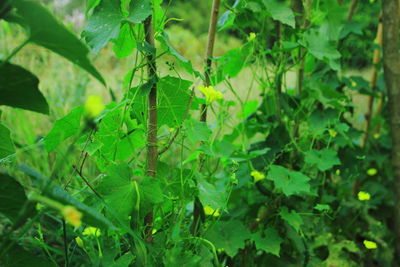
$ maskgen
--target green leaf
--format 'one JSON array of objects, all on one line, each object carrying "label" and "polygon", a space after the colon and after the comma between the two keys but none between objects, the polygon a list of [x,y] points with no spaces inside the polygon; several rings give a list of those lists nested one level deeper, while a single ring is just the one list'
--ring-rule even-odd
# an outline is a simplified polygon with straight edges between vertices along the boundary
[{"label": "green leaf", "polygon": [[239,249],[243,249],[245,246],[245,241],[251,238],[251,234],[245,225],[241,221],[235,220],[230,221],[218,221],[213,225],[209,229],[206,234],[206,238],[212,242],[216,247],[218,249],[223,248],[226,252],[228,256],[233,257],[236,255]]},{"label": "green leaf", "polygon": [[319,31],[313,30],[308,30],[303,34],[303,39],[299,41],[300,44],[307,48],[308,52],[318,59],[322,60],[328,63],[332,69],[336,70],[336,71],[340,69],[340,63],[338,60],[340,59],[341,55],[336,48],[335,42],[328,39]]},{"label": "green leaf", "polygon": [[190,74],[192,74],[196,76],[196,77],[200,76],[200,73],[193,68],[191,61],[183,57],[179,52],[175,50],[170,43],[167,33],[163,32],[162,34],[157,37],[157,39],[161,44],[162,48],[169,52],[168,53],[168,54],[173,56],[174,57],[178,60],[178,64],[183,68]]},{"label": "green leaf", "polygon": [[44,144],[47,151],[50,152],[55,149],[58,145],[68,138],[79,133],[80,129],[80,123],[84,108],[80,106],[73,109],[64,117],[56,121],[53,127],[49,133],[44,137]]},{"label": "green leaf", "polygon": [[268,174],[267,178],[274,181],[275,187],[281,190],[287,196],[304,193],[310,193],[310,186],[308,182],[311,179],[299,172],[289,170],[281,166],[276,165],[272,165]]},{"label": "green leaf", "polygon": [[133,50],[136,46],[136,41],[134,36],[132,32],[131,26],[127,23],[124,23],[121,28],[118,37],[114,42],[115,44],[113,48],[115,55],[119,58],[123,58],[129,56],[132,52]]},{"label": "green leaf", "polygon": [[282,207],[279,214],[283,220],[284,220],[298,232],[300,232],[301,228],[301,225],[303,225],[303,221],[301,217],[296,211],[292,210],[291,209],[290,213],[287,207]]},{"label": "green leaf", "polygon": [[314,209],[319,211],[323,211],[327,212],[332,210],[331,207],[327,204],[318,204],[316,205],[315,205]]},{"label": "green leaf", "polygon": [[158,179],[154,179],[153,177],[144,177],[141,181],[139,187],[145,199],[149,201],[150,203],[157,204],[163,202],[164,199],[163,194],[163,190],[162,190],[159,182]]},{"label": "green leaf", "polygon": [[199,121],[200,120],[191,119],[185,121],[184,124],[186,131],[188,137],[190,141],[195,142],[205,141],[209,140],[209,139],[211,135],[211,131],[207,125],[207,123]]},{"label": "green leaf", "polygon": [[332,168],[333,166],[338,165],[341,163],[338,157],[337,156],[337,152],[333,150],[326,148],[325,149],[319,150],[311,150],[306,152],[305,155],[305,162],[309,164],[317,166],[317,168],[321,171],[325,171]]},{"label": "green leaf", "polygon": [[237,76],[244,66],[246,58],[248,55],[244,53],[242,48],[236,48],[238,49],[233,49],[226,52],[224,54],[222,57],[216,59],[217,62],[219,62],[219,67],[218,67],[216,76],[214,79],[216,84],[224,80],[225,77],[233,78],[233,77]]},{"label": "green leaf", "polygon": [[44,97],[38,87],[39,81],[37,77],[25,69],[20,66],[0,61],[0,105],[5,105],[33,111],[45,114],[49,114],[49,107]]},{"label": "green leaf", "polygon": [[124,17],[121,11],[121,2],[118,0],[104,0],[95,8],[91,17],[89,18],[87,26],[84,30],[82,34],[89,46],[92,47],[94,53],[98,53],[111,39],[115,39],[118,37],[120,29],[120,25]]},{"label": "green leaf", "polygon": [[122,219],[127,219],[132,212],[135,206],[137,196],[136,193],[134,181],[132,179],[132,170],[127,164],[123,163],[124,164],[113,165],[109,166],[106,170],[107,175],[102,179],[100,184],[96,188],[99,193],[104,196],[105,201],[109,206],[113,207],[116,212],[120,215]]},{"label": "green leaf", "polygon": [[284,3],[283,2],[279,2],[276,0],[263,0],[263,2],[266,7],[268,11],[271,15],[273,19],[279,21],[284,24],[288,25],[293,28],[295,28],[295,17],[291,8]]},{"label": "green leaf", "polygon": [[[8,218],[15,223],[18,217],[20,212],[23,208],[26,202],[28,201],[23,188],[20,183],[13,178],[5,174],[0,173],[0,213],[4,214]],[[28,213],[33,213],[33,210]]]},{"label": "green leaf", "polygon": [[230,27],[233,25],[236,17],[236,14],[229,10],[222,14],[218,20],[218,25],[217,23],[218,29],[218,31],[221,31]]},{"label": "green leaf", "polygon": [[126,18],[129,22],[137,24],[141,23],[143,21],[152,14],[151,1],[149,0],[133,0],[130,5],[130,13],[128,17]]},{"label": "green leaf", "polygon": [[6,267],[27,267],[25,266],[34,267],[42,267],[46,266],[51,267],[55,267],[56,265],[44,258],[40,257],[35,253],[30,252],[24,249],[18,245],[14,245],[6,254],[0,261],[0,265]]},{"label": "green leaf", "polygon": [[268,253],[270,253],[279,257],[280,250],[280,246],[283,241],[283,240],[279,235],[275,228],[273,228],[269,227],[264,230],[264,234],[263,235],[260,231],[252,235],[252,240],[254,241],[257,248],[262,250]]},{"label": "green leaf", "polygon": [[198,181],[199,197],[199,198],[204,206],[209,206],[213,208],[214,209],[221,209],[225,208],[226,204],[227,198],[226,190],[224,186],[220,186],[209,183],[204,179],[202,178],[198,178],[197,183]]},{"label": "green leaf", "polygon": [[[98,126],[98,130],[93,139],[92,145],[97,148],[100,148],[98,152],[98,167],[102,169],[102,167],[106,166],[109,162],[122,161],[127,159],[135,152],[135,148],[142,148],[145,144],[145,134],[140,125],[132,124],[129,128],[127,125],[127,132],[121,130],[121,125],[123,125],[123,109],[119,106],[108,112],[102,119]],[[106,160],[105,164],[99,164],[102,160]],[[126,115],[125,123],[130,120]],[[115,134],[119,132],[121,137]]]},{"label": "green leaf", "polygon": [[[172,128],[179,126],[182,122],[187,110],[191,93],[189,88],[192,82],[185,80],[169,76],[167,76],[160,79],[157,84],[158,92],[158,106],[157,110],[158,116],[158,127],[166,125]],[[147,110],[147,98],[144,96],[136,96],[136,97],[132,106],[132,110],[139,120],[144,124],[146,120],[147,113],[143,113],[143,110]],[[139,90],[137,86],[131,90],[130,94],[135,96],[135,90]]]},{"label": "green leaf", "polygon": [[[124,57],[130,54],[135,46],[135,42],[131,30],[129,23],[133,23],[137,24],[140,23],[152,13],[151,5],[149,0],[135,0],[130,3],[129,14],[126,18],[121,9],[121,0],[103,0],[94,10],[92,16],[89,18],[87,26],[83,32],[83,37],[92,49],[94,53],[98,53],[110,40],[116,39],[116,47],[114,47],[116,53],[118,57]],[[128,23],[122,23],[124,22],[130,22]]]},{"label": "green leaf", "polygon": [[83,213],[82,221],[92,226],[105,229],[111,229],[115,230],[117,229],[110,221],[97,211],[76,199],[68,193],[62,188],[56,185],[46,177],[41,174],[35,170],[26,165],[21,165],[19,169],[33,179],[33,184],[41,190],[43,195],[48,197],[65,205],[70,205],[76,207],[79,211]]},{"label": "green leaf", "polygon": [[1,124],[0,125],[0,159],[2,159],[6,157],[15,153],[15,148],[10,135],[10,130],[5,126]]},{"label": "green leaf", "polygon": [[246,118],[257,111],[259,104],[257,100],[252,100],[254,101],[247,101],[244,105],[242,111],[239,113],[238,113],[237,117],[241,119],[245,119]]},{"label": "green leaf", "polygon": [[39,4],[34,1],[24,0],[14,0],[11,4],[15,6],[20,19],[18,21],[21,25],[28,28],[29,36],[29,41],[46,48],[64,57],[85,70],[97,79],[104,85],[105,81],[88,59],[87,55],[89,51],[85,45],[73,34],[69,31],[52,16],[51,13]]}]

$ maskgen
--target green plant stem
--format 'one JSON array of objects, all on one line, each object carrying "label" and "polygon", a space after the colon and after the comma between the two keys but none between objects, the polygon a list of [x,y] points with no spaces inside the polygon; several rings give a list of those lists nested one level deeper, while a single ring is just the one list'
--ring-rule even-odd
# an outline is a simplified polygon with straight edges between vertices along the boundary
[{"label": "green plant stem", "polygon": [[66,224],[64,219],[60,220],[62,221],[63,235],[64,252],[65,262],[65,267],[68,267],[69,265],[68,247],[67,237]]},{"label": "green plant stem", "polygon": [[30,38],[28,38],[13,50],[10,55],[9,54],[5,60],[0,63],[0,67],[1,67],[5,64],[9,62],[18,52],[30,42]]}]

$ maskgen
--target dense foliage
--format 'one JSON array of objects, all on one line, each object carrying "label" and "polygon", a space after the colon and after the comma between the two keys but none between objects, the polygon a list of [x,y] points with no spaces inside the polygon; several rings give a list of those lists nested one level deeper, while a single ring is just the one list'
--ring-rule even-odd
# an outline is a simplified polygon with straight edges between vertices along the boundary
[{"label": "dense foliage", "polygon": [[[389,159],[392,146],[388,121],[387,98],[379,57],[380,45],[378,30],[381,3],[377,1],[362,1],[352,10],[354,3],[328,0],[307,1],[249,0],[222,1],[216,26],[216,48],[220,39],[235,38],[228,50],[200,61],[186,59],[181,51],[199,44],[190,41],[208,29],[211,1],[194,1],[130,0],[88,0],[84,11],[88,20],[80,38],[59,22],[45,6],[30,0],[0,1],[0,21],[3,35],[15,42],[14,50],[0,52],[0,153],[0,265],[9,266],[342,266],[390,266],[394,259],[392,172]],[[42,92],[34,67],[23,64],[21,53],[30,44],[45,48],[87,72],[92,78],[76,70],[77,76],[66,79],[78,102],[48,101]],[[22,114],[19,121],[10,119],[18,112],[29,115],[34,112],[52,116],[50,128],[41,137],[42,129],[30,129],[30,138],[26,136],[29,118]],[[112,50],[115,56],[107,64],[128,66],[111,87],[108,83],[114,74],[100,71],[94,66]],[[90,79],[95,79],[101,93],[84,95]],[[202,37],[201,51],[214,42],[209,32],[208,41]],[[61,66],[52,71],[66,75]],[[153,144],[148,137],[155,133],[157,139]],[[156,170],[148,167],[155,157]],[[57,110],[61,106],[69,111],[65,114]],[[25,36],[13,35],[11,28]],[[372,82],[364,72],[372,72]],[[184,36],[175,35],[177,31],[186,32]],[[151,122],[156,110],[156,124]],[[90,52],[97,55],[92,62]]]}]

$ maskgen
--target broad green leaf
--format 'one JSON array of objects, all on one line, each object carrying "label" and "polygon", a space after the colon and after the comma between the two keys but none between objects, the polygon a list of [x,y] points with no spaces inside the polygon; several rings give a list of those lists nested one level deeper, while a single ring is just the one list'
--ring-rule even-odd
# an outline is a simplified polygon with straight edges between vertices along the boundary
[{"label": "broad green leaf", "polygon": [[0,125],[0,159],[2,159],[6,157],[15,153],[15,148],[10,135],[10,130],[5,126],[1,124]]},{"label": "broad green leaf", "polygon": [[50,131],[44,138],[44,144],[47,151],[50,152],[55,149],[58,145],[68,138],[79,133],[80,129],[80,123],[84,108],[80,106],[73,109],[64,117],[58,120],[54,123],[53,127]]},{"label": "broad green leaf", "polygon": [[204,154],[208,155],[213,158],[226,158],[230,157],[235,150],[235,146],[230,142],[225,140],[216,140],[210,144],[205,144],[199,148]]},{"label": "broad green leaf", "polygon": [[199,197],[203,206],[209,206],[213,208],[214,209],[221,209],[225,208],[226,203],[227,199],[226,191],[225,187],[221,186],[219,186],[209,183],[204,179],[199,177],[198,181]]},{"label": "broad green leaf", "polygon": [[[53,263],[43,257],[38,256],[37,253],[33,253],[26,250],[18,245],[14,245],[6,254],[5,256],[0,259],[0,265],[6,267],[27,267],[25,266],[34,267],[56,267]],[[44,253],[42,249],[43,255]]]},{"label": "broad green leaf", "polygon": [[328,63],[332,69],[336,70],[340,70],[340,63],[338,60],[340,59],[341,55],[336,48],[335,42],[328,39],[319,31],[318,31],[312,29],[305,32],[303,36],[303,39],[299,41],[301,45],[307,48],[308,52],[318,59],[322,60]]},{"label": "broad green leaf", "polygon": [[[16,222],[20,212],[23,208],[26,202],[27,202],[27,198],[24,190],[20,183],[13,178],[5,174],[0,173],[0,212],[10,219],[11,221]],[[32,209],[29,213],[33,213]]]},{"label": "broad green leaf", "polygon": [[218,31],[221,31],[230,27],[233,25],[237,14],[233,13],[230,9],[222,14],[218,20],[218,25],[217,23],[218,29]]},{"label": "broad green leaf", "polygon": [[333,166],[338,165],[341,163],[338,157],[337,156],[337,152],[333,150],[326,148],[325,149],[319,150],[311,150],[306,152],[305,155],[305,162],[309,164],[317,166],[317,168],[321,171],[325,171],[332,168]]},{"label": "broad green leaf", "polygon": [[254,101],[249,101],[245,103],[241,112],[239,113],[238,113],[237,117],[241,119],[245,119],[246,118],[257,111],[259,104],[257,100],[252,100]]},{"label": "broad green leaf", "polygon": [[243,249],[245,246],[245,241],[251,238],[251,234],[245,225],[241,221],[235,220],[230,221],[218,221],[210,227],[206,234],[206,238],[212,242],[216,247],[218,249],[224,249],[228,256],[233,257],[236,255],[239,249]]},{"label": "broad green leaf", "polygon": [[302,224],[303,226],[303,221],[301,217],[296,211],[292,210],[291,209],[290,213],[287,207],[282,207],[279,214],[283,220],[284,220],[298,232],[300,232],[301,228]]},{"label": "broad green leaf", "polygon": [[101,195],[103,195],[106,202],[109,206],[113,207],[116,212],[124,219],[127,219],[132,212],[135,206],[137,196],[134,181],[130,178],[132,178],[132,170],[127,164],[123,163],[123,164],[109,166],[106,170],[106,176],[102,178],[101,182],[96,188]]},{"label": "broad green leaf", "polygon": [[281,166],[276,165],[272,165],[269,172],[267,176],[268,179],[274,181],[275,187],[281,190],[287,196],[289,196],[304,193],[310,193],[310,186],[308,182],[311,179],[299,172],[289,170]]},{"label": "broad green leaf", "polygon": [[[169,76],[167,76],[160,79],[157,84],[158,92],[158,105],[157,109],[158,117],[158,127],[166,125],[172,128],[179,126],[182,122],[187,110],[191,94],[189,87],[192,83],[192,82]],[[133,102],[132,109],[133,112],[143,125],[146,122],[147,114],[142,111],[147,110],[147,97],[143,96],[136,96]],[[133,96],[140,87],[131,88],[130,94]]]},{"label": "broad green leaf", "polygon": [[41,190],[43,195],[54,200],[59,202],[65,205],[70,205],[76,207],[79,211],[83,213],[82,221],[92,226],[105,229],[117,229],[110,221],[97,211],[78,200],[72,196],[62,188],[55,184],[49,179],[30,167],[26,165],[22,165],[18,168],[30,177],[32,178],[33,184]]},{"label": "broad green leaf", "polygon": [[93,50],[94,53],[98,53],[111,39],[115,39],[118,37],[120,29],[120,25],[124,17],[121,11],[121,4],[120,0],[102,0],[102,2],[95,8],[91,17],[89,18],[87,26],[82,34],[89,45]]},{"label": "broad green leaf", "polygon": [[169,41],[169,39],[167,33],[163,32],[157,39],[161,44],[163,49],[167,50],[169,54],[173,56],[178,60],[178,64],[185,69],[188,73],[193,74],[197,77],[201,74],[193,68],[191,61],[185,58],[177,51],[172,46]]},{"label": "broad green leaf", "polygon": [[[111,162],[126,160],[135,152],[135,148],[142,148],[145,144],[145,133],[141,126],[134,124],[130,127],[127,126],[127,131],[120,129],[123,124],[123,109],[119,107],[116,107],[107,113],[102,119],[98,126],[98,130],[94,137],[92,146],[96,147],[98,149],[98,164],[101,169]],[[128,119],[129,118],[125,118],[125,124]],[[100,162],[105,160],[105,162]]]},{"label": "broad green leaf", "polygon": [[[94,10],[92,16],[88,19],[88,24],[83,33],[83,35],[86,41],[93,50],[94,53],[98,53],[110,40],[116,39],[117,45],[116,52],[118,56],[123,57],[134,48],[135,43],[130,31],[130,27],[129,23],[133,23],[137,24],[140,23],[152,13],[151,5],[149,0],[139,0],[131,1],[129,9],[129,15],[125,16],[121,8],[121,0],[103,0]],[[121,27],[122,22],[130,22],[125,24]],[[122,35],[120,32],[120,28],[122,29]]]},{"label": "broad green leaf", "polygon": [[113,48],[115,55],[119,58],[123,58],[129,56],[132,52],[133,50],[136,46],[136,41],[134,36],[132,32],[131,26],[127,23],[124,23],[121,27],[118,37],[114,42],[115,44]]},{"label": "broad green leaf", "polygon": [[189,119],[184,122],[185,130],[186,128],[186,133],[190,141],[195,142],[206,141],[210,138],[211,134],[211,131],[205,122],[201,122],[198,120],[193,119]]},{"label": "broad green leaf", "polygon": [[163,194],[163,190],[162,190],[159,182],[158,179],[154,179],[153,177],[144,177],[141,181],[139,187],[145,199],[151,203],[155,204],[160,203],[164,200]]},{"label": "broad green leaf", "polygon": [[12,4],[16,9],[20,24],[28,29],[29,37],[29,41],[46,48],[64,57],[85,70],[92,75],[102,83],[105,84],[105,81],[88,59],[87,55],[89,51],[85,45],[73,34],[69,31],[53,17],[49,11],[34,1],[26,0],[13,0]]},{"label": "broad green leaf", "polygon": [[49,107],[44,97],[38,87],[39,81],[37,77],[25,69],[17,65],[0,61],[0,105],[5,105],[33,111],[45,114],[49,114]]},{"label": "broad green leaf", "polygon": [[284,24],[288,25],[293,28],[295,28],[295,17],[293,13],[292,9],[283,2],[279,2],[276,0],[263,0],[263,2],[266,7],[268,11],[271,15],[273,19],[281,22]]},{"label": "broad green leaf", "polygon": [[143,21],[152,14],[151,1],[149,0],[132,0],[130,6],[130,12],[128,17],[126,18],[129,22],[137,24],[141,23]]},{"label": "broad green leaf", "polygon": [[333,209],[327,204],[318,204],[316,205],[315,205],[314,209],[320,211],[330,211]]},{"label": "broad green leaf", "polygon": [[270,253],[279,257],[280,250],[280,246],[283,241],[284,240],[280,237],[278,232],[273,228],[269,227],[264,230],[264,234],[263,235],[260,231],[254,234],[252,234],[252,240],[254,241],[257,248],[258,249],[262,250],[268,253]]}]

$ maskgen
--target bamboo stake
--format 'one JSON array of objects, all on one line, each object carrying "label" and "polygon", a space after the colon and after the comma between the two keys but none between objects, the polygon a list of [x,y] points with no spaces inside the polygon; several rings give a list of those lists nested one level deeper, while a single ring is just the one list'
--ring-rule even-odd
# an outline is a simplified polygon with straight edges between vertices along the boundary
[{"label": "bamboo stake", "polygon": [[400,19],[398,15],[400,10],[399,5],[399,0],[383,0],[382,6],[383,14],[383,19],[382,23],[383,27],[383,41],[382,45],[383,57],[384,76],[389,98],[389,108],[392,142],[392,147],[391,160],[393,175],[393,192],[395,200],[394,207],[394,211],[395,223],[393,227],[395,234],[395,244],[396,246],[393,267],[399,265],[400,253],[400,104],[400,62],[399,39],[399,27]]},{"label": "bamboo stake", "polygon": [[[370,134],[371,121],[372,121],[373,114],[373,110],[374,96],[370,95],[368,101],[368,107],[366,115],[365,114],[366,119],[366,123],[365,134],[361,144],[363,148],[366,144]],[[380,57],[381,57],[379,48],[374,49],[373,62],[374,68],[371,75],[370,84],[371,91],[374,92],[376,91],[376,86],[378,73],[379,69],[377,65],[380,61]],[[380,21],[379,21],[375,43],[378,47],[382,45],[382,24],[381,20],[382,16],[380,16]]]},{"label": "bamboo stake", "polygon": [[[208,34],[207,47],[206,53],[204,75],[205,77],[204,86],[211,86],[211,80],[212,60],[215,41],[216,33],[216,29],[219,11],[220,4],[220,0],[213,0],[211,15]],[[198,197],[195,197],[193,209],[193,224],[191,230],[192,234],[196,236],[199,232],[201,222],[204,222],[205,216],[203,206],[200,201]],[[201,109],[200,122],[207,122],[207,104],[202,104]],[[200,160],[199,158],[200,165],[199,172],[201,172],[204,159],[204,155],[200,155]]]},{"label": "bamboo stake", "polygon": [[[158,154],[157,149],[157,83],[153,83],[153,84],[148,97],[148,111],[147,134],[147,165],[146,174],[151,177],[156,178],[156,171]],[[150,16],[144,21],[145,39],[150,46],[155,47],[154,34],[152,16]],[[145,238],[148,243],[152,243],[153,238],[152,233],[153,225],[153,211],[150,211],[145,217]],[[147,71],[149,80],[153,78],[156,74],[156,70],[155,54],[149,53],[147,55]]]}]

